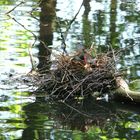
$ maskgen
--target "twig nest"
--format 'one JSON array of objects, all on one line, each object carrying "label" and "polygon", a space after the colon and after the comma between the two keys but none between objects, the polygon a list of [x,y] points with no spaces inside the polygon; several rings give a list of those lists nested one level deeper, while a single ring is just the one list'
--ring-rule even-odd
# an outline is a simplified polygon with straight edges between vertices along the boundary
[{"label": "twig nest", "polygon": [[39,88],[39,90],[43,90],[48,92],[49,94],[53,96],[62,98],[67,99],[70,97],[81,96],[86,96],[96,91],[100,92],[103,94],[108,91],[114,89],[116,85],[116,80],[114,60],[111,58],[109,53],[105,54],[97,54],[95,58],[90,58],[90,61],[86,61],[84,57],[82,58],[84,59],[80,59],[78,55],[72,56],[63,56],[65,55],[58,56],[57,61],[57,68],[49,73],[49,78],[41,81],[45,81],[44,82]]}]

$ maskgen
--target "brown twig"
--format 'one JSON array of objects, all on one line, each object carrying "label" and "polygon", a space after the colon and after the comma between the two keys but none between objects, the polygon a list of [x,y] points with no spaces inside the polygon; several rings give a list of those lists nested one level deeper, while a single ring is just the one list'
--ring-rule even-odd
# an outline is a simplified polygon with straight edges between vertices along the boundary
[{"label": "brown twig", "polygon": [[33,47],[36,41],[37,41],[37,37],[32,31],[28,29],[22,24],[13,17],[10,17],[12,16],[8,14],[8,16],[12,19],[18,24],[25,29],[25,30],[29,32],[34,36],[35,40],[33,44],[32,45]]},{"label": "brown twig", "polygon": [[66,48],[67,44],[66,46],[66,40],[68,33],[69,29],[70,29],[73,22],[74,22],[78,15],[83,5],[83,2],[85,1],[83,1],[79,8],[77,12],[73,18],[69,23],[67,28],[66,29],[65,33],[63,34],[62,30],[61,29],[61,25],[58,17],[56,17],[57,21],[57,25],[58,25],[61,37],[62,41],[62,46],[61,46],[65,54],[67,54]]},{"label": "brown twig", "polygon": [[30,44],[28,48],[29,56],[30,56],[30,60],[32,68],[31,72],[32,71],[36,70],[35,69],[33,58],[32,52],[31,49],[32,45]]},{"label": "brown twig", "polygon": [[16,6],[6,13],[7,15],[11,13],[13,11],[19,6],[25,3],[26,2],[22,1],[20,3],[16,5]]},{"label": "brown twig", "polygon": [[68,107],[82,115],[89,118],[90,116],[90,118],[93,117],[89,115],[85,113],[84,113],[79,110],[75,108],[63,101],[62,103],[66,105]]}]

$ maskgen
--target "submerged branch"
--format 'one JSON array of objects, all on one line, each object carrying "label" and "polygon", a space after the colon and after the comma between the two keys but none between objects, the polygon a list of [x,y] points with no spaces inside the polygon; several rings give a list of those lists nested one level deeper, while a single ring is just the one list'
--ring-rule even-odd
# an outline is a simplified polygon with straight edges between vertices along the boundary
[{"label": "submerged branch", "polygon": [[130,90],[128,84],[124,81],[126,80],[124,80],[120,77],[119,76],[116,80],[116,82],[118,87],[115,91],[114,89],[114,92],[117,97],[123,97],[129,100],[136,102],[140,102],[140,92],[136,91],[134,91]]}]

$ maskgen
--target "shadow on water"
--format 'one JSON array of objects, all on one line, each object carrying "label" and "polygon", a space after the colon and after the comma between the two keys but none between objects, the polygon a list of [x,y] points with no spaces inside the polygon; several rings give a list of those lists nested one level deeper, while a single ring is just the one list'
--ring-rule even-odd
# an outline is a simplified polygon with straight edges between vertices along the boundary
[{"label": "shadow on water", "polygon": [[[0,96],[1,107],[0,108],[0,124],[2,125],[0,129],[0,137],[2,140],[9,139],[38,140],[69,139],[81,140],[106,139],[139,139],[140,135],[140,117],[139,104],[129,104],[112,101],[109,103],[102,101],[97,101],[92,98],[87,98],[84,100],[72,100],[65,102],[49,100],[47,97],[36,97],[36,100],[32,101],[27,100],[27,102],[19,103],[20,98],[23,96],[24,92],[20,89],[14,86],[13,89],[18,92],[15,92],[10,89],[6,89],[2,88]],[[119,0],[100,1],[88,0],[84,0],[82,11],[72,24],[67,36],[66,43],[76,48],[79,42],[85,47],[89,47],[93,41],[98,46],[98,50],[108,50],[107,44],[111,44],[114,49],[122,48],[124,49],[119,64],[119,69],[126,69],[126,78],[130,81],[134,79],[138,79],[140,75],[140,67],[139,58],[140,54],[139,39],[139,22],[140,24],[139,15],[140,9],[135,2],[126,2]],[[76,13],[74,9],[76,1],[67,1],[42,0],[37,7],[41,10],[38,12],[39,18],[38,22],[39,26],[38,36],[39,44],[35,44],[38,51],[38,62],[37,66],[41,72],[50,68],[51,64],[49,60],[51,56],[52,50],[49,46],[54,44],[61,43],[62,39],[55,18],[56,16],[60,21],[63,34],[74,15]],[[26,60],[27,53],[23,53],[27,47],[22,41],[17,46],[13,46],[17,49],[22,48],[18,55],[22,55],[25,62]],[[0,50],[4,53],[8,45],[0,44]],[[31,39],[26,32],[22,32],[26,39],[24,41],[30,40]],[[6,2],[12,5],[11,1],[4,0],[4,3],[0,2],[0,5],[5,6]],[[17,37],[12,37],[9,48],[18,42],[11,42]],[[139,83],[138,85],[133,85],[134,88],[140,89]],[[13,132],[17,132],[19,130],[20,136],[18,136],[18,132],[14,136]],[[2,41],[3,43],[7,36],[5,35]],[[21,12],[18,8],[17,16]],[[30,96],[27,91],[25,97]],[[4,59],[7,63],[7,57],[6,59],[3,54]],[[2,78],[6,75],[2,73]],[[16,32],[19,38],[20,34]],[[3,61],[2,67],[5,66]],[[9,52],[7,56],[11,56]],[[20,56],[12,56],[16,58]],[[28,10],[28,5],[25,9]],[[66,12],[70,10],[70,13]],[[10,67],[8,66],[6,70]],[[27,64],[22,62],[23,64]]]},{"label": "shadow on water", "polygon": [[[117,103],[119,104],[113,102],[109,103],[101,101],[96,101],[95,99],[89,98],[80,101],[70,101],[66,103],[54,101],[50,101],[43,98],[38,97],[34,103],[26,105],[23,109],[27,116],[25,120],[25,124],[27,125],[27,128],[23,130],[22,139],[31,139],[29,140],[38,139],[42,140],[47,139],[73,139],[80,138],[80,140],[85,139],[89,140],[94,139],[101,139],[104,137],[108,139],[117,138],[126,138],[128,139],[139,138],[139,131],[137,130],[134,131],[133,128],[134,125],[138,125],[137,123],[140,119],[136,114],[140,114],[139,109],[132,105],[131,106],[123,104]],[[139,126],[136,127],[139,129]]]}]

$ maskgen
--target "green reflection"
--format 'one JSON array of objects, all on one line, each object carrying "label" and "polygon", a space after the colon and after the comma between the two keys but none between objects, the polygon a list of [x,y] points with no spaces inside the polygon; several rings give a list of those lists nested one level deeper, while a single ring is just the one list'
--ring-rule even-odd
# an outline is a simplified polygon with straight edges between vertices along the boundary
[{"label": "green reflection", "polygon": [[132,81],[131,82],[129,85],[131,89],[139,91],[140,89],[140,80],[139,79],[135,80],[135,79]]},{"label": "green reflection", "polygon": [[15,0],[1,0],[0,3],[0,5],[8,5],[16,3],[15,2]]},{"label": "green reflection", "polygon": [[[0,50],[3,51],[7,50],[7,49],[0,46]],[[0,41],[1,41],[1,40],[0,39]]]},{"label": "green reflection", "polygon": [[[140,139],[139,129],[140,115],[139,111],[133,111],[138,107],[136,106],[131,110],[128,104],[124,110],[124,103],[121,107],[111,108],[111,107],[116,105],[116,103],[107,105],[107,103],[100,104],[94,104],[95,101],[86,100],[90,104],[86,104],[83,108],[83,104],[69,103],[74,107],[84,113],[80,114],[68,107],[63,103],[51,102],[41,98],[37,98],[35,103],[18,103],[18,98],[4,100],[4,103],[8,103],[8,107],[0,107],[0,113],[6,112],[8,119],[2,113],[2,118],[0,121],[0,125],[5,127],[0,129],[0,139],[17,139],[18,136],[15,135],[16,130],[22,130],[19,135],[22,135],[22,139],[30,140],[35,139],[66,139],[85,140],[99,139],[106,140],[110,139],[115,140],[136,139]],[[106,45],[111,44],[114,49],[122,47],[129,49],[122,52],[120,65],[125,68],[129,65],[130,70],[129,79],[137,79],[138,77],[137,71],[140,69],[136,67],[136,60],[132,63],[127,64],[133,59],[131,54],[136,54],[137,57],[140,53],[139,44],[139,25],[140,23],[139,12],[134,1],[130,2],[126,2],[114,0],[109,1],[97,1],[109,8],[93,11],[90,4],[92,2],[88,0],[84,2],[84,12],[81,20],[72,24],[82,24],[82,30],[79,29],[78,32],[71,33],[73,38],[68,38],[69,43],[74,38],[83,37],[80,41],[84,44],[85,47],[89,47],[93,41],[98,45],[100,50],[105,50]],[[18,53],[18,55],[14,55],[14,57],[22,57],[23,61],[28,54],[27,49],[29,46],[28,42],[32,41],[32,34],[22,29],[17,29],[13,28],[15,24],[14,20],[4,21],[2,19],[1,23],[2,31],[1,29],[0,51],[3,53],[11,48],[16,48],[16,51],[13,49],[13,53]],[[54,24],[54,17],[56,16],[55,7],[56,1],[51,0],[47,1],[49,5],[44,4],[42,7],[42,14],[37,11],[33,11],[33,15],[41,19],[36,21],[40,26],[40,39],[48,45],[52,45],[54,40],[56,43],[59,39],[55,37],[56,33],[60,38],[58,26],[53,32]],[[40,64],[46,65],[46,57],[48,53],[45,49],[44,45],[41,41],[39,47],[39,54]],[[14,4],[15,1],[2,0],[0,4],[4,7],[9,4]],[[66,28],[68,19],[59,18],[62,28]],[[12,96],[24,96],[28,96],[28,93],[15,92]],[[132,88],[140,90],[140,83],[138,82],[132,84]],[[26,61],[25,64],[17,63],[16,66],[26,67]],[[52,7],[49,2],[55,3]],[[26,15],[30,22],[31,17]],[[135,45],[137,45],[137,50],[135,53]],[[19,19],[23,22],[22,16]],[[83,115],[87,113],[89,117]],[[138,117],[134,118],[134,113]],[[36,29],[35,25],[32,30]],[[89,15],[93,15],[89,19]],[[129,25],[133,25],[129,29]],[[31,22],[30,25],[35,24]],[[125,58],[126,55],[129,59]],[[28,26],[29,29],[32,26]],[[8,136],[5,136],[7,132]]]},{"label": "green reflection", "polygon": [[[69,105],[73,105],[73,107],[71,108],[70,108],[64,104],[63,103],[54,101],[54,102],[47,101],[46,102],[44,98],[37,97],[37,101],[33,103],[25,106],[24,110],[27,116],[25,122],[27,126],[28,127],[24,129],[23,133],[22,138],[25,139],[29,136],[29,139],[63,139],[72,139],[81,140],[88,139],[86,140],[97,139],[119,139],[119,138],[123,139],[127,139],[126,134],[131,138],[138,138],[139,136],[139,132],[138,134],[139,126],[138,128],[140,117],[137,116],[137,118],[133,117],[133,113],[125,110],[129,107],[127,105],[126,108],[121,108],[121,106],[124,107],[124,105],[122,105],[118,108],[119,107],[115,108],[114,104],[107,103],[103,102],[103,103],[100,102],[96,104],[95,101],[96,100],[88,99],[87,98],[88,102],[83,100],[82,104],[77,104],[77,102],[69,102]],[[74,108],[78,109],[78,112],[72,109],[72,108]],[[89,114],[89,117],[84,115],[84,113]],[[84,112],[81,114],[77,113],[79,112]],[[133,129],[137,130],[134,132]],[[110,107],[112,106],[113,108]],[[123,110],[121,111],[118,110]],[[133,132],[134,134],[132,135]]]}]

